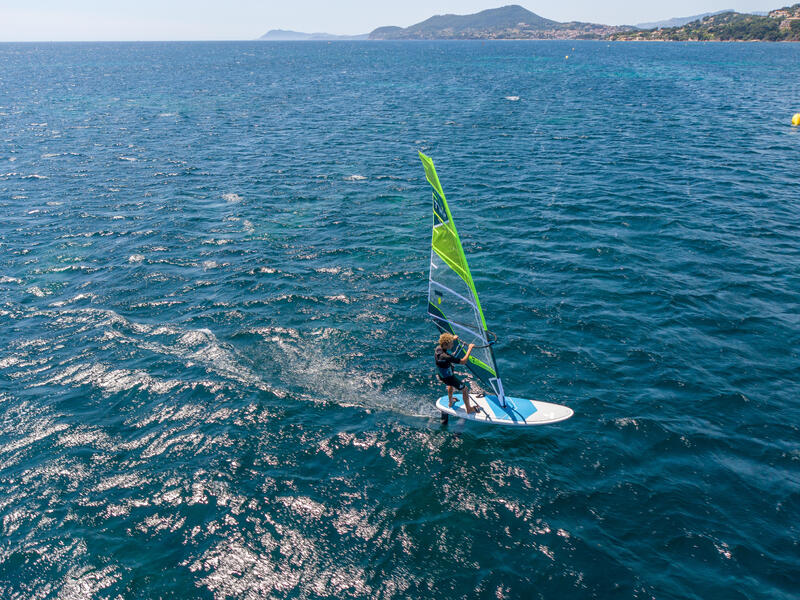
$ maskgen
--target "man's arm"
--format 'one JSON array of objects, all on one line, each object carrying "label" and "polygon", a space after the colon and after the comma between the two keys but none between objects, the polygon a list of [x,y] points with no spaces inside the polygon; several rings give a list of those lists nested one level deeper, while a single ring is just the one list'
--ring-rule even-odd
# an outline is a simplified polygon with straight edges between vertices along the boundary
[{"label": "man's arm", "polygon": [[463,358],[458,362],[461,364],[466,364],[474,347],[474,344],[470,344],[466,353]]}]

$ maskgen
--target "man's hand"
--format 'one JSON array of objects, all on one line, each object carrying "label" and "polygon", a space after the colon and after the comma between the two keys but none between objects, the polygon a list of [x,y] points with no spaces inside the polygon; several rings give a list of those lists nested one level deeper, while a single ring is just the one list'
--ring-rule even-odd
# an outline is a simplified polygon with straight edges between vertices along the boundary
[{"label": "man's hand", "polygon": [[465,354],[463,358],[461,359],[460,364],[466,364],[469,358],[474,347],[474,344],[469,344],[469,345]]},{"label": "man's hand", "polygon": [[463,357],[459,362],[461,364],[466,364],[474,347],[474,344],[469,344],[469,345],[466,352]]}]

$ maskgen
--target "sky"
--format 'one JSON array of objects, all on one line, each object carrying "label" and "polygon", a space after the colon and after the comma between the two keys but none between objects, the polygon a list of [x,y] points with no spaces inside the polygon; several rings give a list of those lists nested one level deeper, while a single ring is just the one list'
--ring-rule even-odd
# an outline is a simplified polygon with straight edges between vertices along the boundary
[{"label": "sky", "polygon": [[743,12],[771,10],[794,2],[794,0],[774,0],[672,0],[667,7],[663,1],[647,0],[610,0],[600,3],[595,0],[562,0],[558,3],[518,0],[406,0],[399,2],[364,0],[139,0],[120,2],[113,0],[0,0],[0,41],[241,40],[255,39],[271,29],[287,29],[305,32],[324,32],[338,34],[361,34],[383,25],[408,26],[436,14],[467,14],[516,2],[541,16],[558,21],[577,20],[608,24],[634,24],[727,9]]}]

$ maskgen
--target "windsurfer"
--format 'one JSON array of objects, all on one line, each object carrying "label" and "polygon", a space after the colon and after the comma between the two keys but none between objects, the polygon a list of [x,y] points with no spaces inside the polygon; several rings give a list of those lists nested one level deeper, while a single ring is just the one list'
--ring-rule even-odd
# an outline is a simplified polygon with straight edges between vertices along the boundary
[{"label": "windsurfer", "polygon": [[439,379],[446,385],[449,399],[449,406],[452,407],[454,403],[454,390],[458,390],[462,392],[462,396],[467,414],[478,412],[479,408],[473,407],[469,399],[469,388],[468,384],[458,379],[454,374],[453,365],[460,364],[466,364],[475,344],[470,344],[467,348],[465,355],[460,359],[448,352],[448,350],[452,349],[459,337],[448,333],[441,333],[435,352],[435,360]]}]

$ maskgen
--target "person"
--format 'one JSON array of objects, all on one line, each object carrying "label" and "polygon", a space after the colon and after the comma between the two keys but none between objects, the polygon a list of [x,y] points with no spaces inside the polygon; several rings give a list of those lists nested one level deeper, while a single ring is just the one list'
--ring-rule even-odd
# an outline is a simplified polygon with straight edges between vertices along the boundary
[{"label": "person", "polygon": [[477,406],[473,407],[469,399],[469,386],[456,377],[453,370],[453,365],[458,364],[466,364],[475,344],[470,344],[463,358],[459,359],[448,351],[453,348],[459,337],[448,333],[441,333],[435,352],[435,361],[437,368],[439,379],[446,385],[449,399],[449,406],[452,407],[454,403],[454,390],[458,390],[462,392],[462,396],[467,414],[475,413],[479,410]]}]

